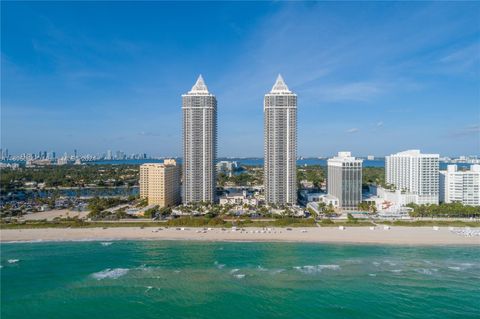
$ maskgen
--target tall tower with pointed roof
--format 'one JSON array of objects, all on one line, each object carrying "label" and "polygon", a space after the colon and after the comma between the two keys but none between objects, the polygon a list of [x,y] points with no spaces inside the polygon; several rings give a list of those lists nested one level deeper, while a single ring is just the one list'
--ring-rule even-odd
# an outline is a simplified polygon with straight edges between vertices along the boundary
[{"label": "tall tower with pointed roof", "polygon": [[198,202],[214,202],[216,199],[216,172],[215,167],[217,152],[217,104],[216,97],[210,93],[201,75],[200,75],[191,90],[186,94],[182,94],[183,128],[183,204]]},{"label": "tall tower with pointed roof", "polygon": [[264,169],[265,199],[268,204],[284,205],[285,204],[296,204],[297,198],[296,163],[297,139],[297,95],[291,92],[280,74],[277,79],[271,91],[265,95],[264,102]]}]

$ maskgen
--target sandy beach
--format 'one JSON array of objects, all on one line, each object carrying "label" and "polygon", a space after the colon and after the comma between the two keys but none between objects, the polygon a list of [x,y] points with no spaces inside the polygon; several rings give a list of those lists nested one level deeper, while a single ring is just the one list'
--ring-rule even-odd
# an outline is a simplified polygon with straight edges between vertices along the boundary
[{"label": "sandy beach", "polygon": [[457,228],[453,231],[447,227],[441,227],[435,230],[431,227],[393,227],[389,229],[379,226],[372,230],[368,227],[348,227],[341,231],[338,227],[312,228],[293,228],[289,231],[285,228],[271,228],[267,229],[255,228],[247,228],[243,231],[228,229],[224,230],[217,228],[206,230],[191,227],[162,229],[155,227],[148,227],[144,228],[136,227],[94,228],[72,228],[64,229],[56,228],[34,229],[9,229],[1,230],[0,242],[45,241],[70,241],[93,240],[194,240],[217,241],[247,241],[296,242],[379,244],[417,245],[480,245],[480,236],[464,236],[455,232],[463,228]]}]

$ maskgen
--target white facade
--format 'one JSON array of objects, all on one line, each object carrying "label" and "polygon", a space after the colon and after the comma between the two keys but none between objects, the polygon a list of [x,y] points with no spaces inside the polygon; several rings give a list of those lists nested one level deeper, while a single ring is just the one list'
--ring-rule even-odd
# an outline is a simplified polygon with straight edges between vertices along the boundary
[{"label": "white facade", "polygon": [[363,161],[352,156],[350,152],[339,152],[337,156],[328,160],[328,165],[327,188],[328,194],[338,199],[339,205],[343,210],[356,210],[358,205],[362,199],[362,163]]},{"label": "white facade", "polygon": [[182,95],[183,125],[183,203],[186,204],[194,202],[214,202],[216,199],[216,169],[215,165],[217,153],[217,102],[215,96],[210,93],[201,75],[200,75],[191,90],[186,94]]},{"label": "white facade", "polygon": [[439,154],[423,154],[418,150],[410,150],[390,155],[385,157],[386,183],[392,185],[398,190],[416,195],[419,195],[415,204],[438,204],[439,200]]},{"label": "white facade", "polygon": [[268,204],[296,204],[297,197],[296,163],[297,141],[297,95],[291,92],[280,75],[279,75],[270,93],[266,94],[264,100],[264,170],[265,192],[265,199]]},{"label": "white facade", "polygon": [[259,202],[258,199],[253,196],[249,195],[248,195],[247,191],[242,191],[241,193],[233,194],[229,194],[219,198],[220,205],[224,205],[228,204],[233,205],[242,205],[246,204],[248,205],[257,206]]},{"label": "white facade", "polygon": [[458,202],[465,205],[480,206],[480,165],[471,165],[470,170],[464,171],[458,171],[457,165],[448,165],[446,171],[440,171],[440,202],[449,203]]},{"label": "white facade", "polygon": [[389,190],[381,187],[375,186],[369,186],[370,190],[370,194],[366,196],[363,200],[367,202],[372,202],[375,204],[379,217],[384,218],[388,217],[403,218],[408,218],[408,212],[413,209],[406,207],[407,204],[414,203],[418,202],[418,195],[406,192],[402,192],[399,190]]},{"label": "white facade", "polygon": [[235,161],[219,161],[216,165],[217,173],[225,173],[231,175],[233,171],[237,168],[238,168],[238,163]]}]

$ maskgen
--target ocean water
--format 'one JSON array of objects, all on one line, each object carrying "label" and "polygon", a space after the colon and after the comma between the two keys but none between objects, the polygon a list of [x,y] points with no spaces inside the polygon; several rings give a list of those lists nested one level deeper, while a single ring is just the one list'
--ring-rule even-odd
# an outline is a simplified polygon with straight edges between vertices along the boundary
[{"label": "ocean water", "polygon": [[1,318],[215,318],[480,318],[480,247],[412,247],[283,243],[237,243],[170,241],[124,241],[102,242],[85,242],[1,244]]}]

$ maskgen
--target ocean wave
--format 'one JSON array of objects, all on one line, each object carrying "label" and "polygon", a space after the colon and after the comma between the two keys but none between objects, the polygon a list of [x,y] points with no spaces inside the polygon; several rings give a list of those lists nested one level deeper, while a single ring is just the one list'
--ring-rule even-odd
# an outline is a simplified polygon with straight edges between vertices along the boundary
[{"label": "ocean wave", "polygon": [[264,271],[262,272],[267,271],[268,271],[268,269],[263,267],[259,265],[258,267],[257,265],[257,270],[260,271]]},{"label": "ocean wave", "polygon": [[156,269],[160,269],[160,267],[156,266],[148,266],[145,264],[143,264],[135,268],[135,270],[139,270],[141,271],[148,272],[152,271]]},{"label": "ocean wave", "polygon": [[281,273],[285,271],[285,269],[276,269],[271,271],[270,270],[270,274],[275,275]]},{"label": "ocean wave", "polygon": [[245,277],[245,274],[236,274],[233,276],[239,279],[241,279]]},{"label": "ocean wave", "polygon": [[462,267],[456,266],[449,266],[448,268],[452,270],[459,271],[463,270]]},{"label": "ocean wave", "polygon": [[470,263],[458,263],[460,264],[456,264],[453,266],[448,266],[449,269],[457,271],[461,271],[466,270],[474,266],[474,264]]},{"label": "ocean wave", "polygon": [[233,274],[239,271],[241,269],[239,269],[235,268],[237,269],[233,269],[229,272],[232,274]]},{"label": "ocean wave", "polygon": [[7,262],[11,264],[19,262],[19,259],[8,259]]},{"label": "ocean wave", "polygon": [[437,273],[438,269],[432,268],[433,269],[423,268],[418,268],[414,269],[414,271],[420,274],[429,275],[433,275],[436,271]]},{"label": "ocean wave", "polygon": [[296,270],[306,274],[312,274],[321,272],[326,269],[329,270],[333,270],[335,271],[340,269],[340,266],[338,265],[317,265],[313,266],[311,265],[307,265],[305,266],[297,266],[292,268],[296,269]]},{"label": "ocean wave", "polygon": [[221,264],[217,261],[215,261],[214,264],[218,269],[223,269],[225,266],[225,264]]},{"label": "ocean wave", "polygon": [[390,271],[394,273],[399,273],[403,271],[402,269],[394,269]]},{"label": "ocean wave", "polygon": [[396,266],[397,264],[389,260],[385,260],[384,263],[389,265],[390,266]]},{"label": "ocean wave", "polygon": [[41,239],[36,239],[34,240],[20,240],[6,241],[2,241],[2,244],[10,244],[33,243],[41,243],[45,241]]},{"label": "ocean wave", "polygon": [[108,246],[112,245],[112,242],[101,242],[101,245],[104,246]]},{"label": "ocean wave", "polygon": [[112,269],[108,268],[106,269],[101,271],[93,274],[91,276],[96,279],[98,280],[107,279],[116,279],[127,274],[129,271],[129,269],[123,268],[118,268]]}]

